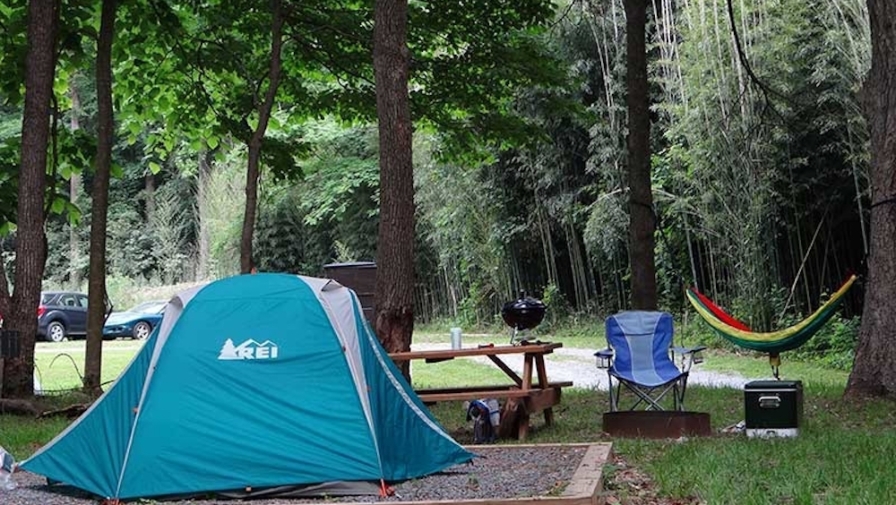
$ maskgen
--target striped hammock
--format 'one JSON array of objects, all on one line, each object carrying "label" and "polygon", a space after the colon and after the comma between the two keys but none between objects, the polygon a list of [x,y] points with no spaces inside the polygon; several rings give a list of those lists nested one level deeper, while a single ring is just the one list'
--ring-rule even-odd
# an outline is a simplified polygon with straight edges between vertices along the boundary
[{"label": "striped hammock", "polygon": [[815,334],[835,313],[845,294],[857,279],[853,274],[830,298],[827,302],[812,314],[793,326],[775,332],[754,332],[746,325],[725,312],[707,297],[693,288],[689,288],[686,293],[689,301],[701,317],[722,337],[741,347],[757,351],[766,352],[773,356],[781,352],[799,347]]}]

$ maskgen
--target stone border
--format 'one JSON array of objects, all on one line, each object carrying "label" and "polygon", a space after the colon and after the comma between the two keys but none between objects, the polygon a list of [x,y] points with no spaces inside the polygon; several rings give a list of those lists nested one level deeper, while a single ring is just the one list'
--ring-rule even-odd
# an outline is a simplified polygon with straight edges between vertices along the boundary
[{"label": "stone border", "polygon": [[[609,462],[612,452],[612,443],[562,443],[560,444],[525,444],[500,446],[468,446],[468,450],[475,451],[498,449],[529,448],[550,446],[573,447],[588,447],[564,492],[558,496],[539,496],[519,498],[450,500],[408,501],[388,502],[388,505],[571,505],[601,505],[606,502],[600,494],[602,482],[602,472],[604,465]],[[356,505],[382,505],[383,502],[369,502],[365,504],[360,503]]]}]

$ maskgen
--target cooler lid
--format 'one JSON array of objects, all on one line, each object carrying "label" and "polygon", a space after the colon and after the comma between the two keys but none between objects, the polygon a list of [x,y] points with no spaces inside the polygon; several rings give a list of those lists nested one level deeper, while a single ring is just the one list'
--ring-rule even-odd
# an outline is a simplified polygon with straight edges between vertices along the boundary
[{"label": "cooler lid", "polygon": [[802,382],[798,380],[757,380],[746,383],[744,387],[745,390],[758,389],[773,389],[778,390],[785,389],[802,389]]}]

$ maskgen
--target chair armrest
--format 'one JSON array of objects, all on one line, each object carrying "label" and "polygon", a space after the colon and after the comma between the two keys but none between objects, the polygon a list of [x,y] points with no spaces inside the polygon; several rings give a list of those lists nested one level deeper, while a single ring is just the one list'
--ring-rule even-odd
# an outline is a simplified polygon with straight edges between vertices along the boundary
[{"label": "chair armrest", "polygon": [[700,346],[688,348],[677,346],[672,347],[672,351],[677,354],[685,355],[694,353],[702,351],[706,349],[706,346]]},{"label": "chair armrest", "polygon": [[615,355],[613,350],[609,348],[605,348],[598,351],[593,356],[607,358],[611,358]]},{"label": "chair armrest", "polygon": [[688,372],[692,366],[703,362],[703,357],[701,351],[705,350],[707,346],[698,346],[690,348],[678,347],[672,347],[673,353],[681,355],[681,365],[680,369],[684,372]]}]

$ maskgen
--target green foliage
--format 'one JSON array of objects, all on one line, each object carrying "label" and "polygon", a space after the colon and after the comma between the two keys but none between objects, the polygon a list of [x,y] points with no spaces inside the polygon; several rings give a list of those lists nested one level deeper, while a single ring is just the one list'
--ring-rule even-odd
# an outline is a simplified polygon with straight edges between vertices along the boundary
[{"label": "green foliage", "polygon": [[482,308],[488,305],[490,301],[488,295],[487,288],[484,288],[480,282],[473,280],[467,287],[467,293],[459,304],[456,319],[461,326],[479,328],[491,322],[483,319],[489,316]]},{"label": "green foliage", "polygon": [[322,268],[329,258],[327,243],[329,236],[306,224],[305,216],[300,207],[304,193],[286,188],[275,188],[266,191],[261,206],[261,213],[256,232],[255,260],[261,271],[288,272],[310,275],[322,274]]},{"label": "green foliage", "polygon": [[209,263],[206,274],[207,278],[217,278],[239,273],[239,245],[244,207],[244,197],[245,179],[244,166],[245,148],[229,150],[221,162],[214,165],[214,169],[206,183],[204,198],[197,202],[200,228],[206,230],[209,249]]},{"label": "green foliage", "polygon": [[846,318],[836,315],[824,326],[805,344],[792,352],[795,359],[820,362],[825,366],[839,370],[849,371],[852,367],[858,338],[858,334],[861,320],[857,317],[851,318]]},{"label": "green foliage", "polygon": [[[60,3],[60,17],[66,21],[59,24],[52,118],[52,138],[48,149],[49,153],[46,207],[50,213],[65,215],[70,222],[78,222],[81,216],[81,209],[67,202],[65,185],[72,176],[86,171],[92,164],[95,146],[92,136],[79,131],[75,132],[59,126],[64,114],[72,105],[68,95],[70,81],[74,80],[78,69],[83,67],[88,59],[87,54],[96,35],[93,23],[98,17],[98,11],[94,9],[94,2],[87,0],[72,0]],[[0,78],[0,203],[0,233],[9,231],[16,218],[14,210],[19,195],[14,191],[20,157],[21,114],[24,98],[25,57],[27,52],[27,2],[12,0],[0,7],[0,59],[0,68],[4,69]]]},{"label": "green foliage", "polygon": [[494,317],[504,299],[513,292],[507,267],[508,249],[506,244],[521,225],[516,222],[501,222],[498,200],[502,187],[473,170],[431,162],[419,164],[415,167],[415,179],[417,202],[422,222],[419,228],[424,234],[424,238],[437,254],[437,265],[431,266],[447,280],[446,288],[454,290],[453,296],[458,304],[439,307],[445,316],[457,318],[466,325],[479,324]]},{"label": "green foliage", "polygon": [[[70,238],[71,227],[63,218],[52,216],[47,220],[46,229],[48,247],[45,271],[45,283],[52,285],[57,285],[64,288],[79,289],[83,286],[73,285],[69,282],[74,278],[85,279],[89,268],[89,257],[85,254],[78,254],[76,259],[72,252]],[[80,244],[87,244],[88,229],[81,228],[75,230],[75,235]]]},{"label": "green foliage", "polygon": [[509,97],[518,89],[557,86],[563,82],[564,72],[557,58],[545,50],[545,41],[540,36],[553,14],[554,6],[550,1],[540,0],[515,1],[503,0],[477,0],[463,4],[451,2],[410,3],[408,44],[413,56],[411,85],[414,90],[411,95],[413,116],[433,124],[445,137],[442,152],[461,162],[469,162],[471,151],[484,143],[500,147],[522,143],[541,132],[512,112],[514,103]]},{"label": "green foliage", "polygon": [[[628,264],[624,15],[621,0],[569,4],[559,13],[545,0],[475,2],[419,2],[410,4],[411,98],[415,129],[416,245],[416,317],[485,327],[495,324],[501,305],[522,289],[549,302],[547,328],[575,332],[575,322],[627,307]],[[747,60],[764,83],[784,96],[767,95],[748,79],[734,52],[724,3],[662,1],[649,27],[654,201],[658,222],[656,258],[662,306],[683,311],[682,287],[693,282],[757,328],[774,328],[818,306],[819,295],[863,256],[860,219],[867,219],[867,131],[855,96],[870,60],[867,14],[862,0],[832,0],[811,5],[797,0],[734,3]],[[270,13],[251,2],[137,2],[121,4],[114,48],[117,180],[112,181],[107,258],[111,274],[156,282],[223,276],[237,272],[247,138],[257,123],[257,102],[266,85],[270,46]],[[308,4],[286,0],[283,82],[263,146],[255,261],[262,269],[316,274],[329,261],[375,259],[378,223],[378,145],[370,48],[373,2],[328,1]],[[86,276],[86,254],[68,257],[71,228],[86,252],[96,116],[92,61],[97,11],[94,1],[63,2],[66,18],[58,68],[56,164],[49,167],[47,281],[65,285],[74,273]],[[15,0],[0,6],[2,76],[0,80],[0,235],[10,232],[15,221],[26,2]],[[845,364],[850,322],[832,336],[812,339],[825,357]],[[74,176],[82,179],[82,198],[70,203],[68,184]],[[73,133],[68,126],[77,112],[82,129]]]},{"label": "green foliage", "polygon": [[306,223],[310,225],[369,220],[377,215],[379,175],[375,130],[371,127],[360,127],[344,129],[332,121],[323,121],[309,124],[305,136],[313,146],[311,153],[301,164],[302,170],[306,175],[304,185],[307,189],[298,205],[304,210]]},{"label": "green foliage", "polygon": [[[195,233],[195,220],[190,203],[181,198],[176,183],[171,181],[154,194],[155,208],[149,219],[148,225],[152,238],[151,253],[162,280],[167,284],[172,284],[179,280],[193,277],[193,273],[189,271],[191,264],[189,260],[196,255],[191,247],[192,237]],[[189,184],[181,179],[178,184]]]},{"label": "green foliage", "polygon": [[10,232],[10,225],[16,222],[18,191],[18,166],[19,154],[21,150],[20,137],[13,137],[0,140],[0,238]]},{"label": "green foliage", "polygon": [[627,254],[628,226],[628,214],[626,206],[626,202],[621,194],[607,194],[599,196],[589,209],[590,213],[584,232],[584,239],[589,251],[594,257],[609,260]]},{"label": "green foliage", "polygon": [[24,97],[24,71],[27,45],[26,41],[27,23],[27,2],[23,0],[7,0],[0,7],[0,25],[3,29],[0,33],[0,68],[5,69],[0,75],[0,106],[11,104],[16,105],[23,103]]},{"label": "green foliage", "polygon": [[542,324],[545,330],[549,330],[570,317],[572,310],[569,303],[556,284],[549,284],[544,290],[541,300],[550,309],[546,311],[546,315],[545,320]]},{"label": "green foliage", "polygon": [[107,258],[110,274],[132,278],[143,278],[152,275],[154,264],[153,248],[155,247],[151,231],[138,211],[125,203],[113,203],[109,209],[109,214],[115,218],[110,219],[108,225],[109,242],[110,246],[107,250]]},{"label": "green foliage", "polygon": [[345,128],[331,119],[307,123],[302,129],[303,140],[309,147],[309,153],[299,162],[304,178],[288,184],[277,182],[265,186],[256,236],[256,262],[263,270],[296,272],[311,275],[322,275],[322,267],[328,262],[369,260],[374,258],[377,233],[379,171],[376,156],[375,129],[368,127]]},{"label": "green foliage", "polygon": [[665,193],[673,195],[669,213],[663,215],[665,241],[678,245],[662,253],[669,254],[670,266],[657,265],[667,280],[673,269],[684,270],[686,263],[681,251],[688,247],[691,278],[716,299],[728,300],[742,318],[758,329],[775,328],[783,303],[776,308],[778,291],[798,280],[793,302],[806,313],[819,305],[815,294],[844,275],[842,270],[828,267],[829,256],[819,244],[835,242],[859,243],[861,233],[847,232],[844,223],[860,221],[855,198],[863,196],[851,157],[862,151],[857,100],[850,87],[858,82],[841,76],[854,75],[842,49],[832,49],[831,37],[841,42],[850,41],[853,54],[861,53],[861,30],[850,24],[859,18],[843,18],[844,5],[858,2],[824,2],[813,8],[802,2],[780,0],[769,3],[736,4],[735,15],[747,60],[764,84],[758,85],[748,78],[732,47],[725,3],[680,5],[677,27],[658,22],[668,37],[660,46],[661,58],[653,65],[663,100],[660,117],[663,148],[654,159],[656,181]]}]

